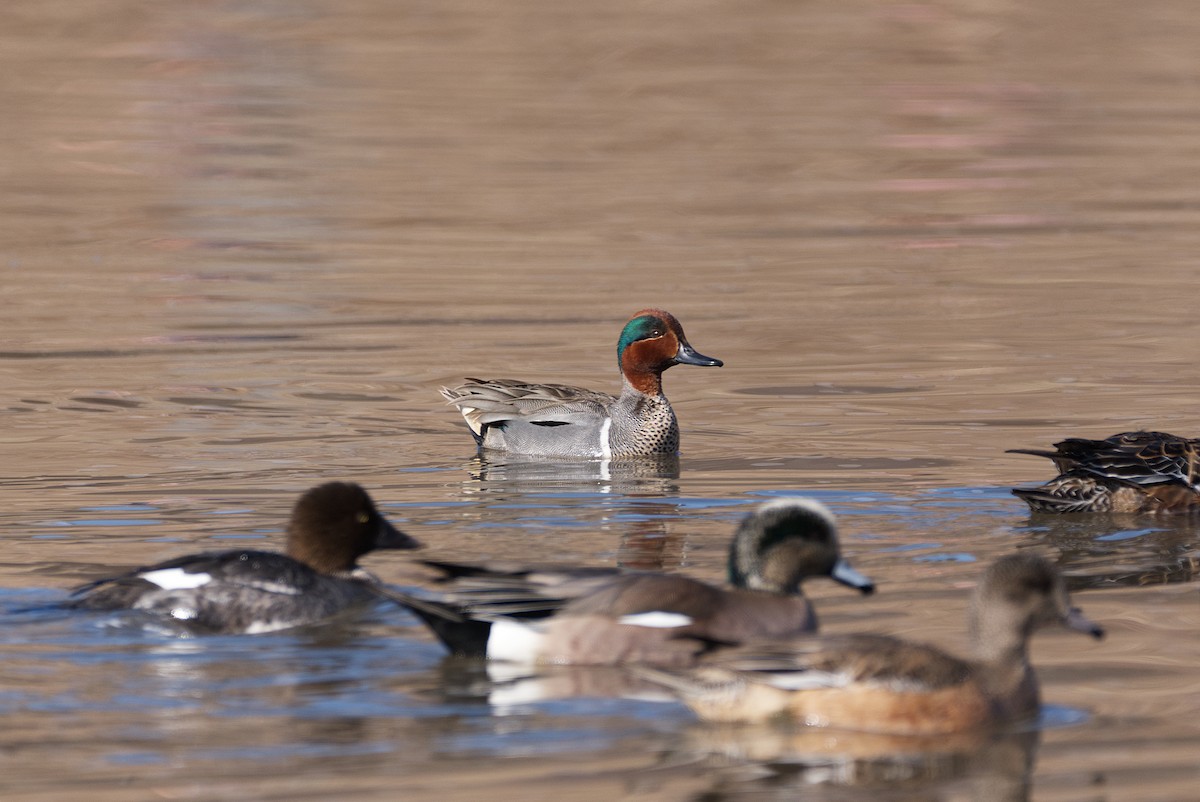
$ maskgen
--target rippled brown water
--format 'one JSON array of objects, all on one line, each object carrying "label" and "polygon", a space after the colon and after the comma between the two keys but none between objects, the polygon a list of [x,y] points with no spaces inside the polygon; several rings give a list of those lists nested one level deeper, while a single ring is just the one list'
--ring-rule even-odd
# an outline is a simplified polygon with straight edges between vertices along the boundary
[{"label": "rippled brown water", "polygon": [[[14,0],[0,10],[3,183],[0,368],[4,391],[0,670],[0,785],[6,798],[471,799],[500,794],[565,799],[1194,799],[1200,750],[1200,536],[1190,521],[1031,520],[1006,488],[1049,477],[1049,466],[1003,450],[1144,427],[1197,435],[1194,288],[1200,232],[1200,24],[1190,3],[809,3],[295,2],[162,4]],[[984,562],[1015,547],[1039,547],[1064,563],[1086,611],[1110,629],[1103,644],[1047,635],[1035,647],[1049,711],[1039,743],[945,744],[938,748],[699,726],[681,706],[587,696],[538,703],[490,704],[480,667],[449,663],[411,619],[383,610],[358,625],[265,636],[181,641],[58,615],[20,613],[88,576],[201,548],[274,545],[296,492],[330,477],[366,484],[392,519],[446,557],[551,559],[679,567],[716,579],[733,521],[766,495],[815,493],[841,513],[847,552],[882,588],[866,602],[825,586],[813,589],[828,630],[874,628],[960,647],[966,594]],[[666,379],[684,429],[682,472],[675,479],[477,461],[458,417],[440,404],[438,385],[481,372],[615,388],[614,342],[628,314],[650,304],[675,311],[697,349],[726,360],[721,371],[676,368]],[[389,581],[408,581],[404,557],[380,554],[369,564]]]}]

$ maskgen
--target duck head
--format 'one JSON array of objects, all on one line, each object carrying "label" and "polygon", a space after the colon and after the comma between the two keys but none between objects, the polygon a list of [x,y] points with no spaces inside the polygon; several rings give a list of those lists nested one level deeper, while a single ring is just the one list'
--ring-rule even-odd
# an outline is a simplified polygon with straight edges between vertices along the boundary
[{"label": "duck head", "polygon": [[287,554],[323,573],[339,573],[352,571],[356,567],[358,558],[376,549],[416,549],[422,544],[397,529],[378,512],[369,494],[358,484],[343,482],[329,482],[306,491],[296,503],[288,527]]},{"label": "duck head", "polygon": [[1060,627],[1086,634],[1098,640],[1104,636],[1103,628],[1085,617],[1080,610],[1071,604],[1064,578],[1058,568],[1046,559],[1028,552],[1005,555],[994,562],[984,574],[973,597],[971,609],[971,628],[978,656],[984,659],[993,659],[1008,652],[1023,653],[1030,636],[1039,629]]},{"label": "duck head", "polygon": [[623,329],[617,345],[618,363],[623,375],[635,388],[644,393],[654,395],[661,393],[661,373],[675,364],[722,367],[723,361],[699,353],[691,347],[678,320],[671,313],[657,309],[645,309],[636,313]]},{"label": "duck head", "polygon": [[874,583],[856,570],[840,555],[835,518],[828,508],[812,498],[785,497],[761,505],[742,520],[731,543],[728,563],[731,583],[734,587],[788,594],[798,593],[803,579],[816,576],[827,576],[866,595],[874,592]]}]

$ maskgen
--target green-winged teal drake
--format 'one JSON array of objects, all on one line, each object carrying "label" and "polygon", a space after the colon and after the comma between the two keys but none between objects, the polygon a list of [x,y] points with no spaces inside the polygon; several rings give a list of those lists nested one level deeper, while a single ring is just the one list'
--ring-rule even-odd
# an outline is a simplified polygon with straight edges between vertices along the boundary
[{"label": "green-winged teal drake", "polygon": [[731,588],[721,588],[682,575],[614,569],[506,568],[431,562],[452,589],[443,600],[433,601],[396,593],[393,598],[419,615],[453,654],[525,663],[608,665],[624,663],[687,666],[714,643],[735,644],[755,637],[784,637],[815,631],[818,621],[801,590],[801,582],[808,577],[827,576],[869,594],[875,586],[840,557],[834,517],[822,504],[808,499],[784,498],[763,504],[741,521],[731,543],[728,563]]},{"label": "green-winged teal drake", "polygon": [[1103,440],[1070,438],[1054,444],[1055,450],[1014,449],[1010,452],[1046,457],[1053,461],[1060,474],[1042,486],[1031,488],[1016,488],[1012,492],[1024,500],[1034,512],[1064,513],[1085,512],[1110,513],[1173,513],[1200,512],[1200,439],[1189,439],[1166,433],[1140,431],[1120,433]]},{"label": "green-winged teal drake", "polygon": [[1104,631],[1071,606],[1062,575],[1049,561],[1027,552],[1000,558],[985,572],[973,596],[969,619],[974,648],[974,659],[961,659],[934,647],[882,635],[856,635],[756,641],[737,648],[717,650],[703,659],[699,667],[682,673],[640,668],[637,673],[671,687],[705,720],[727,722],[759,722],[777,718],[814,726],[903,735],[961,732],[1035,718],[1039,705],[1038,681],[1028,658],[1028,639],[1038,628],[1063,627],[1101,638]]},{"label": "green-winged teal drake", "polygon": [[448,402],[459,408],[480,448],[532,456],[614,458],[675,454],[680,446],[677,419],[662,389],[662,372],[674,365],[721,366],[723,361],[697,353],[689,344],[677,319],[664,310],[646,309],[635,314],[622,331],[617,344],[618,364],[624,380],[621,396],[565,385],[529,383],[510,379],[467,379],[461,386],[440,390]]}]

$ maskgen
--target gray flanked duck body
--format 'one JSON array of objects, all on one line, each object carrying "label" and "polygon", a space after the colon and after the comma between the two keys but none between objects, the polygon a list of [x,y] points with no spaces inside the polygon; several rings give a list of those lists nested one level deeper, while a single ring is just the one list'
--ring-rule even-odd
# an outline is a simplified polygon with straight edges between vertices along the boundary
[{"label": "gray flanked duck body", "polygon": [[667,311],[646,308],[635,314],[622,330],[617,347],[618,364],[624,381],[620,396],[566,385],[531,383],[517,380],[468,378],[461,386],[441,389],[442,395],[461,411],[479,448],[527,456],[617,459],[678,453],[679,429],[676,416],[662,389],[662,373],[673,365],[721,366],[723,361],[696,352],[688,342],[679,321]]}]

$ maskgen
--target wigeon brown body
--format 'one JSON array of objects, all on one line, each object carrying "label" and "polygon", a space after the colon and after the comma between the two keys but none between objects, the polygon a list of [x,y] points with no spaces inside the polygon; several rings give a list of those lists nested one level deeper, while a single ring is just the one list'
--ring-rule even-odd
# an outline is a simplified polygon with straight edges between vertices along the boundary
[{"label": "wigeon brown body", "polygon": [[1102,440],[1070,438],[1054,444],[1055,450],[1014,449],[1009,452],[1046,457],[1054,462],[1059,475],[1042,486],[1031,488],[1016,488],[1012,492],[1024,500],[1034,512],[1065,513],[1200,513],[1200,439],[1191,439],[1165,433],[1139,431],[1121,433]]},{"label": "wigeon brown body", "polygon": [[624,380],[621,396],[558,384],[540,384],[508,379],[468,379],[459,387],[441,389],[442,396],[461,411],[479,448],[529,456],[608,458],[636,457],[678,453],[679,430],[675,414],[662,389],[662,372],[674,365],[721,366],[723,361],[697,353],[690,345],[677,318],[662,309],[645,309],[636,313],[623,329],[617,346],[618,364]]},{"label": "wigeon brown body", "polygon": [[1104,631],[1071,606],[1062,576],[1050,562],[1028,553],[1002,557],[986,571],[974,595],[970,614],[974,658],[962,659],[933,647],[882,635],[859,635],[756,642],[734,649],[716,651],[698,668],[685,674],[640,670],[678,691],[685,702],[705,720],[751,722],[782,718],[809,725],[870,732],[924,736],[1000,725],[1036,716],[1039,703],[1038,683],[1028,656],[1028,639],[1038,629],[1059,625],[1100,638]]},{"label": "wigeon brown body", "polygon": [[732,645],[756,637],[786,637],[814,631],[818,621],[800,587],[806,577],[827,576],[869,594],[874,585],[840,558],[834,519],[824,506],[809,499],[779,499],[763,505],[742,520],[729,551],[730,588],[720,588],[683,575],[590,568],[577,572],[555,569],[495,570],[485,567],[430,563],[453,576],[454,591],[442,602],[403,596],[396,598],[420,616],[452,653],[525,663],[607,665],[630,663],[677,666],[690,665],[715,642]]}]

